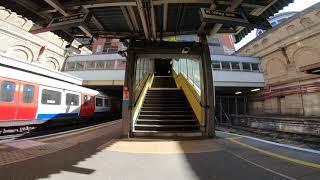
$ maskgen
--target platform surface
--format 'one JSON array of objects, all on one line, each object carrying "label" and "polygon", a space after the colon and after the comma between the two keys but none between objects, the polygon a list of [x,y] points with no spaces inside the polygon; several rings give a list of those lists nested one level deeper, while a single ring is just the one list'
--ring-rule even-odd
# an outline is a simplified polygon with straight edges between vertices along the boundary
[{"label": "platform surface", "polygon": [[[13,162],[0,165],[0,179],[59,179],[63,180],[78,179],[135,180],[151,179],[155,180],[172,179],[194,180],[219,179],[273,180],[284,179],[305,179],[316,180],[320,179],[320,154],[302,151],[258,141],[248,138],[217,132],[217,138],[202,140],[186,140],[182,141],[142,139],[120,139],[120,126],[116,124],[109,127],[100,128],[80,134],[57,138],[41,139],[16,144],[12,142],[1,143],[0,162],[5,158],[12,158]],[[17,160],[11,155],[3,156],[4,149],[10,148],[10,153],[15,152],[15,156],[21,156],[21,152],[31,154],[30,149],[45,147],[55,143],[59,145],[58,150],[40,154],[24,159]],[[69,145],[62,147],[63,141]],[[92,137],[79,141],[84,137]]]}]

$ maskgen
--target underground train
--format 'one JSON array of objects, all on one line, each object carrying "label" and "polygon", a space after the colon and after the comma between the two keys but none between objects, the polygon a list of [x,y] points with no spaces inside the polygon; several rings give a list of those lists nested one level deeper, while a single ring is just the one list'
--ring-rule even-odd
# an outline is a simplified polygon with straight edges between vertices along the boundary
[{"label": "underground train", "polygon": [[56,71],[51,70],[43,66],[33,63],[23,61],[6,55],[0,54],[0,127],[9,127],[31,125],[42,124],[48,121],[66,121],[71,119],[76,120],[80,120],[84,119],[88,120],[107,115],[111,110],[111,98],[101,92],[81,86],[82,80],[72,76]]}]

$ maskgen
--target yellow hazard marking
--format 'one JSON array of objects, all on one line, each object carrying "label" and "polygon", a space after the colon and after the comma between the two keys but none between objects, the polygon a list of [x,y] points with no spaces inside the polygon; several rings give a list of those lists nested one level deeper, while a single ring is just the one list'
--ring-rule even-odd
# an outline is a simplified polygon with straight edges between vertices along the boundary
[{"label": "yellow hazard marking", "polygon": [[315,168],[319,168],[320,170],[320,164],[319,164],[308,162],[301,160],[293,158],[292,158],[275,153],[271,152],[258,148],[252,146],[238,141],[234,138],[226,138],[232,142],[248,148],[259,152],[267,155],[275,157],[281,159],[296,163]]}]

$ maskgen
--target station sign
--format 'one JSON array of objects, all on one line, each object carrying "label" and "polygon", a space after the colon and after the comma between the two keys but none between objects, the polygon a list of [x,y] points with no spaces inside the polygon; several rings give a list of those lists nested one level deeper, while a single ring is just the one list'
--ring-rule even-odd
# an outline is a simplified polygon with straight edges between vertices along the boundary
[{"label": "station sign", "polygon": [[51,21],[47,27],[48,28],[51,30],[55,30],[72,27],[76,27],[84,24],[91,19],[91,15],[90,13],[82,14],[84,13],[80,13],[78,14],[74,14],[69,16],[65,16],[54,18]]},{"label": "station sign", "polygon": [[200,18],[202,22],[211,23],[215,23],[231,25],[247,27],[250,27],[262,29],[267,29],[271,28],[271,25],[266,21],[268,20],[255,16],[250,16],[246,17],[244,14],[236,12],[229,12],[225,11],[215,10],[204,8],[200,8]]},{"label": "station sign", "polygon": [[200,15],[202,22],[212,22],[224,24],[231,24],[229,25],[235,24],[240,25],[247,24],[249,23],[247,19],[242,14],[234,12],[228,12],[216,10],[207,9],[205,8],[201,8],[200,11],[201,12]]}]

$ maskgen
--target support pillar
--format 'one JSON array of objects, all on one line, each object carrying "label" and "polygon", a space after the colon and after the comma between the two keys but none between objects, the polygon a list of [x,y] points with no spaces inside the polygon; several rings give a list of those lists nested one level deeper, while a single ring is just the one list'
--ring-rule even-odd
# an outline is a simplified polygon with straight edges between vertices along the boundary
[{"label": "support pillar", "polygon": [[214,103],[215,99],[214,92],[213,78],[212,74],[211,61],[210,53],[206,35],[201,35],[200,38],[201,38],[202,48],[201,69],[202,82],[201,89],[202,90],[201,94],[202,110],[205,122],[205,136],[210,137],[214,137],[215,135],[214,108],[215,110]]},{"label": "support pillar", "polygon": [[128,52],[126,60],[125,80],[124,83],[124,92],[126,87],[129,93],[128,99],[123,99],[122,108],[122,130],[122,135],[124,138],[128,138],[131,136],[132,130],[132,112],[134,104],[134,93],[135,73],[136,63],[135,52],[130,50],[130,45],[131,47],[134,43],[135,42],[131,42],[127,52]]}]

